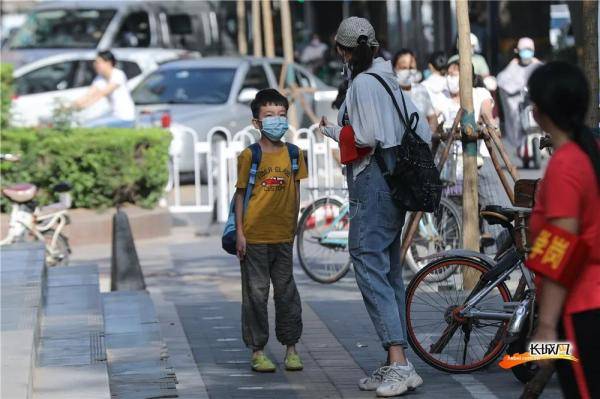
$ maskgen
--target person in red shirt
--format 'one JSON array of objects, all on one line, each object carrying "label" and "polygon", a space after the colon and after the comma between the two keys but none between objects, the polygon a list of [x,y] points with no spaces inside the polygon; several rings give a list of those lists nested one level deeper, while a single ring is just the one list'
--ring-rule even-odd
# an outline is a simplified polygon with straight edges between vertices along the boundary
[{"label": "person in red shirt", "polygon": [[550,225],[577,236],[589,249],[585,262],[564,273],[575,272],[574,282],[567,287],[537,270],[537,278],[541,281],[538,298],[539,312],[538,324],[532,342],[554,342],[567,340],[573,344],[578,362],[559,360],[554,363],[565,398],[600,398],[600,158],[599,143],[593,136],[591,130],[583,126],[589,97],[588,83],[582,71],[576,66],[562,62],[553,62],[535,69],[528,82],[529,94],[534,105],[534,118],[543,130],[550,134],[555,151],[540,184],[530,223],[532,237],[536,237],[545,225]]}]

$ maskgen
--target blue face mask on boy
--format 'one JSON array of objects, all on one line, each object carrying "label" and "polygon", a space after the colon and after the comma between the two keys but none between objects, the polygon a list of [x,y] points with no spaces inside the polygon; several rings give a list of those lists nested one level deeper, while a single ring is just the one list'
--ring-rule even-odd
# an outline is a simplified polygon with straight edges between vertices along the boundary
[{"label": "blue face mask on boy", "polygon": [[288,121],[286,117],[280,116],[270,116],[266,117],[261,121],[262,125],[261,133],[265,135],[268,139],[275,142],[280,141],[289,128]]}]

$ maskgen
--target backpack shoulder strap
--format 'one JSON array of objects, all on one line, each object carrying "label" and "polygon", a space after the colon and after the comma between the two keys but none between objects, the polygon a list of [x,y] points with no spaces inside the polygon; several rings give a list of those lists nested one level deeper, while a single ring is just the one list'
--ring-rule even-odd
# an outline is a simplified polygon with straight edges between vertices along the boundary
[{"label": "backpack shoulder strap", "polygon": [[299,160],[300,152],[299,147],[295,145],[290,143],[286,143],[287,148],[289,156],[291,161],[292,171],[293,175],[294,175],[298,172],[299,168]]},{"label": "backpack shoulder strap", "polygon": [[259,143],[254,143],[248,147],[251,151],[252,156],[251,159],[251,167],[249,173],[248,183],[246,189],[244,200],[244,209],[246,209],[248,205],[254,186],[256,182],[256,177],[261,160],[262,155],[262,151]]},{"label": "backpack shoulder strap", "polygon": [[402,113],[394,95],[391,89],[381,76],[373,73],[365,73],[368,75],[372,76],[377,79],[384,88],[388,93],[392,100],[401,121],[405,127],[406,130],[414,133],[418,124],[419,116],[417,112],[413,112],[409,117],[404,96],[400,88],[400,92],[406,117]]}]

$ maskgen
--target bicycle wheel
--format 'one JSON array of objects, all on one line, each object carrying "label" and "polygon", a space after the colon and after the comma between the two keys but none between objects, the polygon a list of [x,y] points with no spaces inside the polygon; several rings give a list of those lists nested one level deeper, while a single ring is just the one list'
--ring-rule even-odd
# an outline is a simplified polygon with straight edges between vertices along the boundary
[{"label": "bicycle wheel", "polygon": [[350,267],[350,259],[348,249],[348,237],[349,221],[347,205],[343,206],[339,200],[332,198],[323,198],[316,201],[304,210],[300,219],[297,234],[297,251],[300,264],[309,277],[320,283],[333,283],[345,276]]},{"label": "bicycle wheel", "polygon": [[52,252],[48,251],[52,244],[52,240],[55,234],[55,229],[50,229],[43,232],[42,235],[43,235],[46,247],[46,264],[51,267],[56,266],[68,266],[69,262],[69,258],[71,251],[70,246],[66,237],[59,233],[56,238],[55,246],[51,248]]},{"label": "bicycle wheel", "polygon": [[[444,251],[459,248],[462,243],[462,219],[460,210],[450,199],[442,198],[438,209],[433,213],[424,214],[410,246],[407,252],[406,259],[407,264],[414,273],[418,273],[421,269],[427,265],[427,260],[422,260],[421,258]],[[427,281],[434,282],[442,281],[450,276],[453,272],[453,268],[437,269],[435,274],[431,274],[427,276]]]},{"label": "bicycle wheel", "polygon": [[[480,277],[489,270],[487,265],[470,258],[453,257],[434,261],[420,271],[410,283],[407,290],[406,306],[407,330],[410,345],[418,356],[431,366],[443,371],[454,373],[462,373],[471,372],[482,368],[493,362],[504,350],[506,346],[503,339],[506,333],[507,320],[488,320],[472,317],[459,317],[458,312],[467,300],[482,288],[480,283],[471,288],[465,282],[464,275],[472,275],[475,281],[480,281]],[[504,283],[499,283],[475,306],[475,309],[502,312],[504,303],[510,301],[510,293]],[[443,282],[429,282],[427,277],[442,268],[452,267],[453,273]]]}]

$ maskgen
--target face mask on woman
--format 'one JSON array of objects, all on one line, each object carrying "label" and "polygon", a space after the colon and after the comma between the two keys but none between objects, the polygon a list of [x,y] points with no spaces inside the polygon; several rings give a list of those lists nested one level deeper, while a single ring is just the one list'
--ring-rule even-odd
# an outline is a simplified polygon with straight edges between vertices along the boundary
[{"label": "face mask on woman", "polygon": [[405,70],[400,70],[396,72],[396,77],[399,84],[403,87],[407,87],[414,83],[418,83],[422,77],[421,73],[415,69],[407,69],[409,70],[403,69]]},{"label": "face mask on woman", "polygon": [[344,61],[341,74],[344,79],[348,81],[351,79],[351,69],[349,65],[349,63],[345,62]]},{"label": "face mask on woman", "polygon": [[282,116],[270,116],[264,118],[261,122],[262,126],[261,133],[265,135],[269,140],[276,142],[282,138],[289,128],[287,118]]},{"label": "face mask on woman", "polygon": [[455,94],[459,92],[459,76],[457,75],[448,75],[446,78],[448,91],[452,94]]}]

